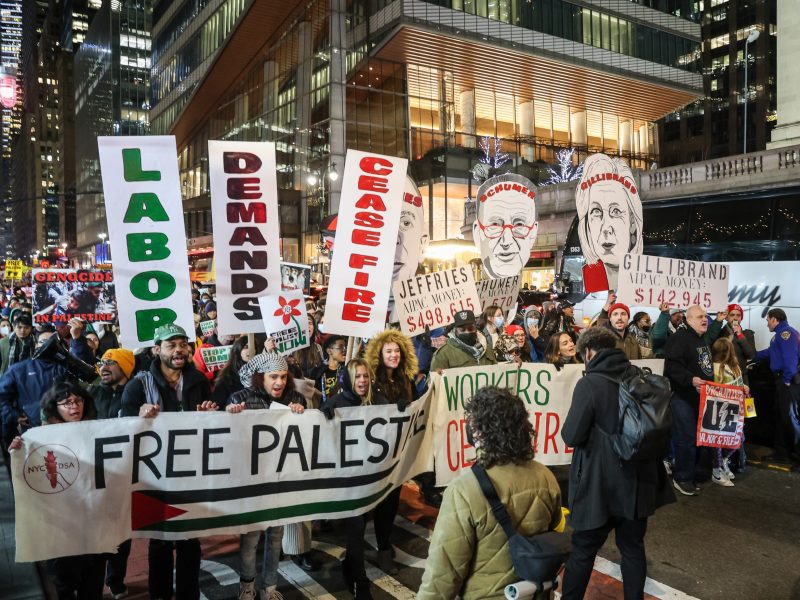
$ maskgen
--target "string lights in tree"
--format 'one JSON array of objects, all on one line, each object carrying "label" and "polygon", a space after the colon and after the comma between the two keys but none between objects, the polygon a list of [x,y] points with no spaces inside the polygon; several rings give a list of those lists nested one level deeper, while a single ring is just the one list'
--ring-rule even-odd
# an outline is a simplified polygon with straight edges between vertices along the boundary
[{"label": "string lights in tree", "polygon": [[498,174],[499,169],[510,160],[509,154],[502,150],[502,141],[497,137],[484,136],[479,139],[479,146],[484,155],[474,167],[471,171],[475,180],[479,183],[481,183],[490,177]]},{"label": "string lights in tree", "polygon": [[545,183],[545,185],[552,185],[580,179],[582,175],[583,168],[583,164],[573,165],[573,157],[575,153],[574,148],[560,150],[556,153],[556,157],[558,168],[548,167],[550,177]]}]

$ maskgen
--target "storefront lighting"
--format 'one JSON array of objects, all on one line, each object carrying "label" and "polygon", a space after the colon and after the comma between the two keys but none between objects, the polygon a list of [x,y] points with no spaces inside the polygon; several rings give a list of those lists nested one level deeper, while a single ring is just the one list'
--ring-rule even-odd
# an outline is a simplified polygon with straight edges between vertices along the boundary
[{"label": "storefront lighting", "polygon": [[[461,255],[479,256],[479,252],[471,242],[465,241],[460,242],[456,240],[446,240],[439,242],[432,242],[428,247],[425,253],[425,259],[437,260],[452,261]],[[465,258],[465,262],[468,262],[469,258]]]}]

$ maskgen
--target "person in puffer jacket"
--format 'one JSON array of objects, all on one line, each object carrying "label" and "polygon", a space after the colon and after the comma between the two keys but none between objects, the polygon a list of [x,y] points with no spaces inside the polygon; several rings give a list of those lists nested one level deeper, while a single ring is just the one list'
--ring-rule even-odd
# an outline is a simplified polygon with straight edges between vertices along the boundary
[{"label": "person in puffer jacket", "polygon": [[[485,469],[492,484],[510,516],[513,526],[521,535],[528,536],[549,531],[563,531],[565,525],[559,485],[549,469],[534,460],[533,429],[522,400],[507,390],[494,387],[485,387],[478,391],[465,406],[465,415],[469,429],[467,436],[477,448],[477,462]],[[494,516],[474,474],[471,470],[463,473],[447,487],[430,544],[426,568],[417,596],[418,600],[447,600],[459,596],[464,600],[503,599],[505,586],[520,581],[513,567],[506,534]]]}]

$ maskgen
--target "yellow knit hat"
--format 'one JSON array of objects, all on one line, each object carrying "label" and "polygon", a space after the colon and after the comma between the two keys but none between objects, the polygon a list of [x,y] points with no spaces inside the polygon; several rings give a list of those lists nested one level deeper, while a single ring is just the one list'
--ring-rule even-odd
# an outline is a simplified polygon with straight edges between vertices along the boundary
[{"label": "yellow knit hat", "polygon": [[125,376],[129,379],[133,372],[135,365],[135,358],[133,353],[126,349],[119,348],[107,350],[102,357],[103,360],[113,360],[119,365]]}]

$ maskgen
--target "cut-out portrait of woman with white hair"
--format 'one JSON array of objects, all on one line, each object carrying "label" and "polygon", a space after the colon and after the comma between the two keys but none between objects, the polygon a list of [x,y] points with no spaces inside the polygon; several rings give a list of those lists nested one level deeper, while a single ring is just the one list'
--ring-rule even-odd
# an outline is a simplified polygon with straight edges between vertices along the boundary
[{"label": "cut-out portrait of woman with white hair", "polygon": [[534,183],[524,177],[513,173],[490,178],[481,185],[477,192],[477,216],[473,226],[473,240],[480,254],[486,278],[493,279],[519,275],[527,262],[536,239],[538,228],[536,216]]},{"label": "cut-out portrait of woman with white hair", "polygon": [[583,271],[584,288],[587,293],[616,289],[620,263],[626,253],[642,254],[642,208],[637,186],[631,168],[619,158],[611,158],[603,154],[595,154],[588,157],[584,163],[583,175],[576,191],[576,206],[579,220],[578,230],[582,251],[586,261]]}]

